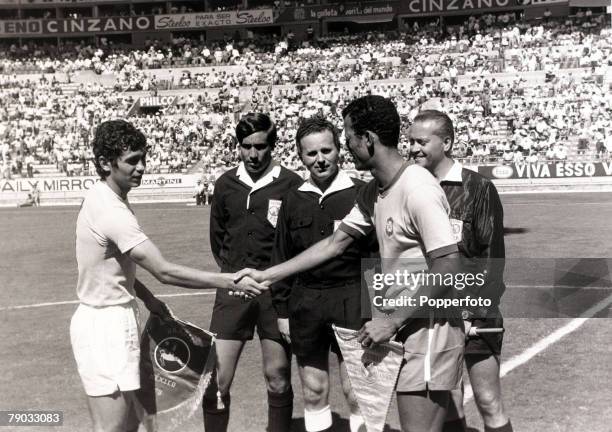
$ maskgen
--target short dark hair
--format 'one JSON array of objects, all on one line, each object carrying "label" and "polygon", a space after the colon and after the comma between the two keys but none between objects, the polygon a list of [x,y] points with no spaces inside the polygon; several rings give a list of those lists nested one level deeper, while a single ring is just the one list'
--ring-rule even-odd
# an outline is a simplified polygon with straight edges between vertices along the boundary
[{"label": "short dark hair", "polygon": [[431,121],[435,121],[438,126],[436,130],[435,134],[442,139],[449,137],[451,138],[451,144],[454,144],[455,135],[454,131],[454,127],[452,121],[448,115],[440,111],[436,110],[424,110],[419,112],[415,118],[414,117],[413,123],[420,122]]},{"label": "short dark hair", "polygon": [[312,134],[326,131],[330,131],[332,134],[334,144],[339,151],[340,149],[340,134],[338,128],[331,122],[321,115],[318,114],[302,120],[297,130],[295,139],[296,141],[296,147],[298,154],[301,153],[301,140],[305,137]]},{"label": "short dark hair", "polygon": [[272,148],[274,148],[277,138],[277,133],[275,125],[267,114],[261,113],[248,113],[241,118],[236,127],[236,137],[240,145],[246,137],[258,132],[266,132],[266,143]]},{"label": "short dark hair", "polygon": [[97,126],[92,142],[92,146],[96,171],[102,179],[106,178],[109,174],[101,166],[99,158],[102,156],[114,166],[117,160],[124,151],[135,151],[143,149],[148,152],[148,149],[145,135],[131,123],[124,120],[111,120],[102,123]]},{"label": "short dark hair", "polygon": [[353,129],[356,135],[363,136],[367,130],[376,134],[383,145],[387,147],[392,147],[397,148],[400,134],[400,118],[397,109],[391,100],[378,95],[367,95],[354,100],[346,107],[342,111],[342,118],[350,117]]}]

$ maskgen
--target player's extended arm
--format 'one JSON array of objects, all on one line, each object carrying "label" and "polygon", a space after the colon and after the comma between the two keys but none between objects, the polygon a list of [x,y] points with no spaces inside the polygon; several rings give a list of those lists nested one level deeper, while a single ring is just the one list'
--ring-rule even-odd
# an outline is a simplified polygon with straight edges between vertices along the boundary
[{"label": "player's extended arm", "polygon": [[184,266],[167,261],[156,246],[151,240],[147,240],[132,248],[128,253],[129,257],[140,266],[147,270],[159,281],[164,284],[170,284],[188,288],[194,288],[198,289],[213,288],[230,289],[236,291],[244,291],[252,295],[259,295],[263,291],[267,290],[267,286],[257,283],[249,278],[241,280],[239,284],[234,284],[235,274],[207,272]]},{"label": "player's extended arm", "polygon": [[275,283],[292,275],[306,271],[319,265],[342,254],[346,249],[355,239],[340,229],[335,231],[332,235],[318,242],[291,259],[262,271],[247,268],[242,270],[237,273],[237,281],[243,277],[248,276],[259,282]]}]

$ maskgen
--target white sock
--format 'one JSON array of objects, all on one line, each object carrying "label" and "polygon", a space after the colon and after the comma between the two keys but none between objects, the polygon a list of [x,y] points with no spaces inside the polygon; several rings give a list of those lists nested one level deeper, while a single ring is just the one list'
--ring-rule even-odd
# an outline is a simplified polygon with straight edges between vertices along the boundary
[{"label": "white sock", "polygon": [[[351,432],[362,432],[366,430],[365,428],[365,422],[361,414],[355,414],[351,413],[349,417],[349,421],[350,429]],[[363,428],[360,427],[364,426]]]},{"label": "white sock", "polygon": [[332,416],[331,409],[329,404],[320,410],[316,411],[311,411],[305,410],[304,414],[305,428],[307,432],[317,432],[322,431],[331,427],[332,425]]}]

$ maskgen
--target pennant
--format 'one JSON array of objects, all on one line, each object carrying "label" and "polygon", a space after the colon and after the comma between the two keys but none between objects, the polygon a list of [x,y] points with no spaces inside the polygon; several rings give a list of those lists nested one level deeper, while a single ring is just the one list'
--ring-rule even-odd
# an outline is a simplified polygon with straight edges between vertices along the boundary
[{"label": "pennant", "polygon": [[368,432],[382,432],[385,426],[386,420],[403,359],[403,348],[402,344],[392,341],[374,346],[370,348],[364,348],[357,340],[357,331],[333,326],[334,332],[344,360],[351,386],[356,398]]},{"label": "pennant", "polygon": [[215,365],[214,335],[188,322],[177,319],[163,320],[151,313],[141,339],[141,362],[140,367],[141,387],[137,392],[137,397],[145,411],[145,425],[148,431],[151,424],[155,423],[158,430],[172,431],[200,409],[204,393],[210,382]]}]

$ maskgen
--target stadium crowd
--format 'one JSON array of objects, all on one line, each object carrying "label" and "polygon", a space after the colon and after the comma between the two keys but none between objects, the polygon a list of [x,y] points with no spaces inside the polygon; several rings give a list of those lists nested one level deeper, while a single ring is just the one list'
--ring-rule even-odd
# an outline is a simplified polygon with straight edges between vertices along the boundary
[{"label": "stadium crowd", "polygon": [[[381,33],[333,36],[291,51],[287,43],[277,52],[244,50],[244,44],[228,45],[221,52],[232,61],[251,65],[246,72],[227,69],[199,69],[198,74],[185,71],[173,87],[217,90],[177,97],[177,102],[154,113],[148,110],[134,117],[134,123],[145,131],[150,140],[149,172],[181,172],[200,160],[207,174],[237,162],[232,133],[242,111],[270,112],[279,126],[280,135],[275,156],[290,168],[301,166],[294,151],[294,135],[299,119],[320,112],[341,126],[339,111],[349,100],[370,93],[393,98],[407,128],[423,102],[436,98],[436,106],[450,113],[458,130],[454,155],[472,162],[562,160],[572,156],[571,149],[576,149],[576,157],[607,158],[612,150],[612,102],[603,82],[603,73],[611,61],[611,30],[603,27],[598,17],[581,26],[548,22],[530,26],[517,21],[512,31],[487,16],[450,29],[450,36],[438,35],[438,26],[423,26],[411,41]],[[20,57],[12,46],[4,56],[4,72],[0,77],[0,124],[2,176],[33,175],[33,165],[54,163],[59,171],[70,175],[93,174],[87,147],[95,126],[105,119],[137,114],[135,99],[123,90],[154,90],[160,83],[145,71],[156,49],[106,54],[104,48],[72,47],[80,55],[48,58],[55,68],[71,71],[103,65],[103,69],[118,74],[115,92],[98,84],[80,85],[72,94],[53,78],[22,81],[10,72]],[[503,55],[486,56],[483,52],[493,52],[505,45],[509,54],[505,70],[538,70],[547,65],[548,81],[533,86],[520,76],[510,80],[490,76],[503,62]],[[589,68],[579,73],[558,73],[570,65],[564,56],[582,53],[578,64]],[[541,47],[554,39],[559,44],[550,51]],[[343,168],[351,168],[350,156],[342,155]],[[407,154],[408,142],[402,137],[401,147]],[[531,56],[539,56],[534,69]],[[179,50],[191,49],[187,42]],[[249,88],[242,95],[238,87]],[[269,84],[285,84],[275,88]]]},{"label": "stadium crowd", "polygon": [[[297,42],[291,32],[283,37],[256,37],[251,33],[243,40],[239,34],[227,35],[222,42],[207,42],[178,36],[169,44],[164,45],[156,40],[148,40],[145,49],[137,50],[116,46],[103,39],[100,47],[96,48],[86,43],[66,42],[63,46],[37,45],[26,42],[21,46],[0,44],[0,69],[5,73],[94,70],[98,73],[120,73],[125,69],[155,69],[171,67],[230,65],[271,65],[281,73],[290,66],[298,65],[296,75],[303,79],[303,71],[312,71],[318,62],[331,60],[341,64],[376,65],[386,59],[401,58],[405,66],[398,74],[403,78],[410,72],[426,76],[439,75],[437,68],[454,66],[461,73],[474,71],[480,66],[483,71],[501,70],[500,59],[505,49],[521,48],[520,67],[530,70],[532,57],[542,58],[551,53],[555,64],[561,64],[576,53],[566,51],[568,46],[576,47],[580,45],[589,50],[589,58],[594,54],[596,61],[608,58],[610,53],[610,30],[603,15],[591,17],[581,25],[577,25],[571,20],[557,19],[535,25],[518,21],[509,21],[508,13],[496,17],[490,14],[477,19],[472,17],[462,24],[445,28],[435,25],[416,27],[415,31],[395,32],[369,32],[358,34],[343,34]],[[548,45],[550,52],[540,49]],[[535,66],[543,67],[541,60]],[[351,69],[344,72],[353,73],[357,72]]]}]

